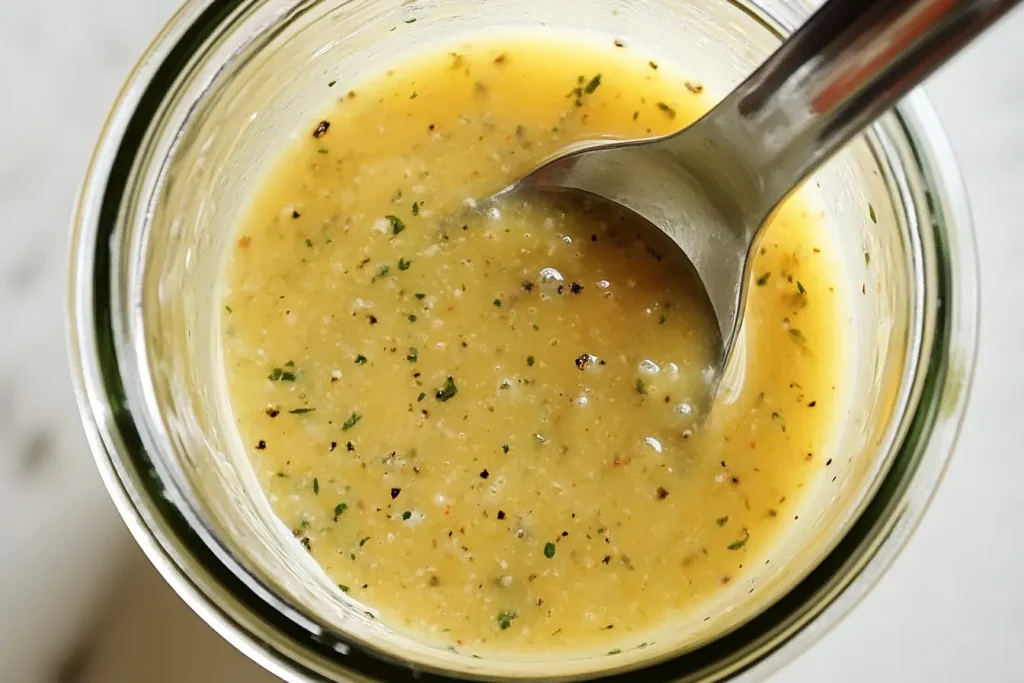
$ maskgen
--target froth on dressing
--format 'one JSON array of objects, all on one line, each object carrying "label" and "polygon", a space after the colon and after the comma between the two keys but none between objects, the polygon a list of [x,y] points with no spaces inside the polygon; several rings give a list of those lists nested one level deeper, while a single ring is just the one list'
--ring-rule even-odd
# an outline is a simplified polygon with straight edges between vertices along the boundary
[{"label": "froth on dressing", "polygon": [[222,321],[226,379],[239,431],[259,480],[281,520],[342,591],[395,627],[464,653],[613,650],[683,616],[700,615],[710,599],[771,555],[772,543],[799,512],[802,488],[827,464],[817,457],[831,425],[839,363],[837,270],[812,205],[798,192],[773,220],[755,257],[745,330],[743,382],[734,401],[694,420],[718,341],[699,289],[671,253],[641,241],[621,217],[584,205],[520,196],[483,209],[474,203],[515,180],[554,152],[578,140],[667,134],[694,120],[713,104],[702,85],[618,42],[525,34],[465,42],[417,55],[359,83],[324,83],[331,104],[313,120],[297,122],[298,134],[268,171],[239,225],[225,269]]}]

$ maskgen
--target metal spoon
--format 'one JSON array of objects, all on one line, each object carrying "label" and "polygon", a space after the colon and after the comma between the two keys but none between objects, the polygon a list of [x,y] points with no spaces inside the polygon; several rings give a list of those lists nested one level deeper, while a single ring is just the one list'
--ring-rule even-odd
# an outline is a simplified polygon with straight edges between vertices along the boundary
[{"label": "metal spoon", "polygon": [[704,285],[720,329],[723,347],[719,362],[725,365],[736,339],[749,280],[749,264],[754,242],[783,199],[810,173],[962,47],[1017,4],[1019,0],[828,0],[777,52],[703,118],[678,133],[651,140],[595,143],[560,154],[498,195],[523,191],[577,191],[624,206],[667,235],[685,252]]}]

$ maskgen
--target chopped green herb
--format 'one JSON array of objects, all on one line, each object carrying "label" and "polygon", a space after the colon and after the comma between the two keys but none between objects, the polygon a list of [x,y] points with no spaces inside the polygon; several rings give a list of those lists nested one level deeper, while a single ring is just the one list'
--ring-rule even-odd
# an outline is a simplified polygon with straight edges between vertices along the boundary
[{"label": "chopped green herb", "polygon": [[426,295],[425,293],[416,293],[415,296],[416,299],[421,300],[425,299]]},{"label": "chopped green herb", "polygon": [[[297,378],[295,373],[278,367],[274,367],[268,377],[269,380],[274,381],[283,381],[294,382]],[[290,365],[286,364],[286,367],[294,367],[293,362]]]},{"label": "chopped green herb", "polygon": [[[583,91],[582,87],[576,87],[570,91],[567,97],[575,97],[574,104],[577,107],[583,107]],[[584,77],[580,77],[581,79]]]},{"label": "chopped green herb", "polygon": [[764,286],[769,281],[771,274],[770,272],[766,272],[759,276],[756,280],[756,286]]},{"label": "chopped green herb", "polygon": [[869,203],[869,216],[873,223],[877,224],[877,218],[875,210],[872,204]]},{"label": "chopped green herb", "polygon": [[657,63],[653,61],[649,61],[649,65],[651,69],[657,70],[659,67]]},{"label": "chopped green herb", "polygon": [[722,527],[729,522],[729,516],[723,516],[725,517],[720,517],[716,519],[716,524],[720,527]]},{"label": "chopped green herb", "polygon": [[357,355],[354,361],[356,365],[363,365],[367,363],[367,359],[364,355],[360,354],[361,355]]},{"label": "chopped green herb", "polygon": [[866,249],[864,252],[864,258],[865,264],[866,266],[870,266],[871,257],[869,252]]},{"label": "chopped green herb", "polygon": [[671,119],[674,119],[676,116],[676,111],[670,106],[666,103],[662,102],[658,102],[657,105],[658,109]]},{"label": "chopped green herb", "polygon": [[413,202],[411,211],[413,216],[418,216],[420,212],[420,207],[418,202]]},{"label": "chopped green herb", "polygon": [[327,83],[328,87],[333,87],[336,85],[337,81],[338,80],[332,80],[328,84]]},{"label": "chopped green herb", "polygon": [[368,540],[370,540],[370,537],[363,537],[359,542],[359,547],[363,547]]},{"label": "chopped green herb", "polygon": [[551,542],[547,542],[544,547],[543,553],[545,557],[549,559],[554,557],[556,552],[556,548],[555,544]]},{"label": "chopped green herb", "polygon": [[406,521],[410,519],[412,515],[411,511],[406,511],[402,513],[402,519]]},{"label": "chopped green herb", "polygon": [[342,428],[343,431],[347,431],[351,429],[362,419],[362,415],[357,412],[353,412],[349,418],[343,423]]},{"label": "chopped green herb", "polygon": [[338,588],[343,592],[347,594],[350,590],[349,586],[342,584],[338,584]]},{"label": "chopped green herb", "polygon": [[406,358],[410,362],[415,363],[418,359],[418,352],[416,348],[410,348]]},{"label": "chopped green herb", "polygon": [[500,299],[496,298],[492,302],[495,307],[500,308],[502,307],[502,303]]},{"label": "chopped green herb", "polygon": [[458,390],[452,376],[448,376],[445,383],[442,388],[436,391],[435,396],[436,400],[442,402],[446,402],[455,396]]},{"label": "chopped green herb", "polygon": [[305,408],[300,408],[289,410],[289,414],[299,415],[304,414],[315,411],[315,408],[303,407]]},{"label": "chopped green herb", "polygon": [[334,521],[337,521],[340,516],[347,510],[348,506],[344,503],[339,503],[341,504],[336,505],[334,509]]},{"label": "chopped green herb", "polygon": [[529,367],[533,367],[535,363],[535,359],[534,356],[529,356],[526,358],[526,362]]},{"label": "chopped green herb", "polygon": [[417,400],[417,402],[420,402],[424,400],[426,396],[426,392],[422,392],[418,395]]},{"label": "chopped green herb", "polygon": [[661,325],[665,324],[666,320],[667,320],[666,316],[662,314],[662,315],[659,316],[659,324]]},{"label": "chopped green herb", "polygon": [[409,321],[409,322],[413,323],[417,321],[418,319],[416,315],[414,314],[409,314],[407,317]]},{"label": "chopped green herb", "polygon": [[588,82],[584,89],[584,94],[592,94],[601,84],[601,74],[597,74]]},{"label": "chopped green herb", "polygon": [[376,276],[374,279],[387,277],[390,272],[390,268],[388,265],[384,265],[379,268]]},{"label": "chopped green herb", "polygon": [[800,330],[795,328],[791,328],[788,332],[791,340],[796,343],[802,345],[806,344],[806,337]]},{"label": "chopped green herb", "polygon": [[804,295],[806,294],[806,290],[800,281],[797,281],[796,283],[798,291],[800,295]]},{"label": "chopped green herb", "polygon": [[405,258],[400,258],[398,262],[398,269],[401,271],[406,271],[410,268],[411,262],[404,259]]},{"label": "chopped green herb", "polygon": [[226,312],[230,314],[233,313],[232,307],[225,305],[225,308]]},{"label": "chopped green herb", "polygon": [[391,225],[393,234],[397,235],[404,231],[406,227],[404,223],[401,219],[396,216],[392,215],[385,216]]},{"label": "chopped green herb", "polygon": [[307,238],[305,241],[306,246],[310,248],[313,247],[313,243],[312,240]]},{"label": "chopped green herb", "polygon": [[515,611],[502,611],[497,616],[497,624],[501,630],[507,630],[512,624],[512,623],[518,616]]},{"label": "chopped green herb", "polygon": [[748,530],[744,529],[743,531],[744,535],[742,538],[735,541],[727,546],[727,549],[731,551],[735,551],[740,549],[744,547],[749,539],[750,535]]},{"label": "chopped green herb", "polygon": [[404,23],[409,24],[415,23],[418,20],[415,18],[410,18],[412,19],[405,20]]},{"label": "chopped green herb", "polygon": [[314,478],[313,481],[312,485],[312,489],[315,495],[318,495],[320,489],[319,482],[318,478]]},{"label": "chopped green herb", "polygon": [[637,379],[636,381],[635,388],[636,392],[643,395],[647,394],[647,388],[646,384],[643,379]]}]

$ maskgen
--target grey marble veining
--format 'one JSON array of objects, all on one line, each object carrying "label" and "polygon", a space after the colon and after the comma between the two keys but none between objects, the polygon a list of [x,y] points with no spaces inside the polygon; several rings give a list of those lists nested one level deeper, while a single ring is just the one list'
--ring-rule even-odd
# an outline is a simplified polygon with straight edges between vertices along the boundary
[{"label": "grey marble veining", "polygon": [[0,681],[18,683],[35,681],[69,649],[102,596],[129,540],[101,485],[85,443],[69,379],[64,334],[67,239],[72,204],[102,122],[131,65],[172,10],[173,1],[64,0],[48,3],[5,2],[0,2],[0,226],[4,232],[0,254]]},{"label": "grey marble veining", "polygon": [[[0,655],[0,681],[39,681],[77,637],[117,565],[127,538],[103,491],[84,442],[69,382],[63,330],[67,227],[74,194],[107,110],[133,62],[177,4],[175,0],[54,0],[46,4],[0,2],[0,214],[5,243],[0,252]],[[773,679],[774,683],[881,681],[1024,681],[1024,661],[1015,650],[1024,639],[1024,515],[1018,503],[1024,475],[1024,452],[1018,427],[1024,414],[1024,356],[1019,351],[1024,333],[1024,229],[1024,9],[1017,12],[928,83],[961,163],[976,218],[983,286],[981,350],[971,408],[956,457],[924,523],[890,573],[855,612],[817,646]]]}]

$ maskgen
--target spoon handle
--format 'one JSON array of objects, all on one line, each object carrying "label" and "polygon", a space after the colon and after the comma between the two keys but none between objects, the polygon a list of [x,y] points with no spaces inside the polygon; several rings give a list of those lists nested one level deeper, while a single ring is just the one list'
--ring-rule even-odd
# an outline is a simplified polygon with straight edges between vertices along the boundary
[{"label": "spoon handle", "polygon": [[779,199],[850,139],[970,41],[1017,4],[1020,0],[829,0],[728,98],[744,129],[759,136],[761,157],[754,162],[763,169],[770,169],[768,193]]}]

